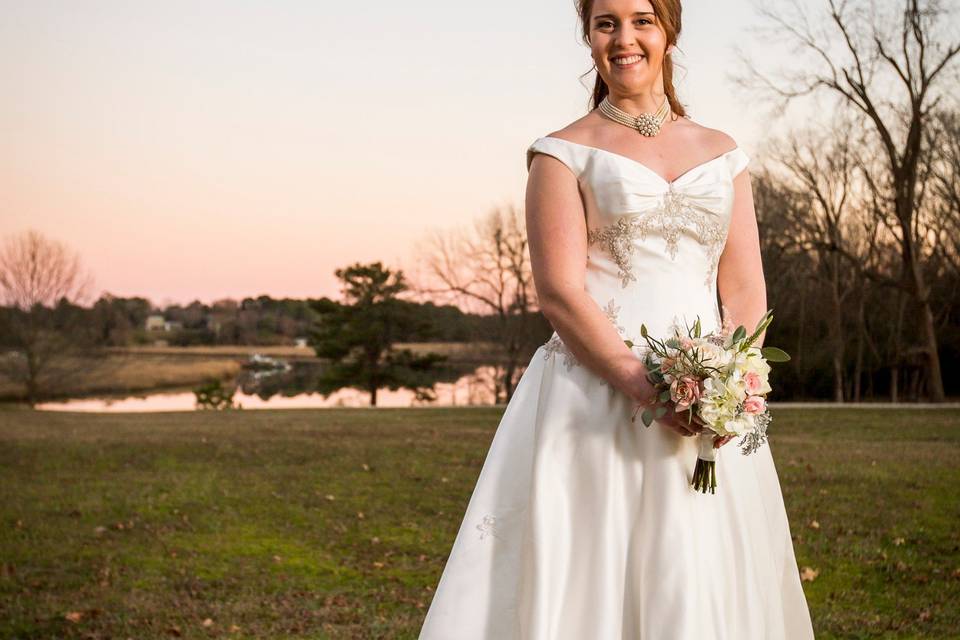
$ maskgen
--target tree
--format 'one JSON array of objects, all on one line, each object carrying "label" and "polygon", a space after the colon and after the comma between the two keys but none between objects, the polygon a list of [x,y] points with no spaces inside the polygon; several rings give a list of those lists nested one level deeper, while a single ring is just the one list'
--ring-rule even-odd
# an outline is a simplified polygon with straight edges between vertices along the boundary
[{"label": "tree", "polygon": [[884,225],[896,236],[901,262],[900,276],[892,280],[881,274],[872,274],[912,297],[919,311],[918,328],[927,363],[928,394],[932,401],[943,401],[944,391],[930,287],[924,273],[924,259],[930,252],[918,221],[921,184],[918,174],[924,151],[924,138],[937,102],[955,86],[946,71],[960,52],[960,43],[941,44],[938,30],[953,22],[938,0],[901,0],[895,16],[885,15],[875,4],[864,1],[826,0],[827,16],[826,26],[814,25],[809,18],[811,4],[792,1],[790,11],[781,11],[781,5],[765,5],[759,12],[772,22],[777,39],[788,38],[803,55],[792,57],[800,67],[792,73],[776,72],[780,82],[765,75],[748,59],[744,59],[745,75],[737,80],[781,99],[784,107],[791,99],[825,90],[843,106],[863,115],[869,124],[885,163],[882,170],[864,176],[883,206],[875,207],[877,225]]},{"label": "tree", "polygon": [[960,111],[940,111],[936,116],[933,126],[928,130],[926,144],[930,150],[928,167],[925,172],[929,179],[932,212],[929,218],[931,222],[931,231],[935,239],[931,243],[941,262],[953,271],[954,276],[960,275]]},{"label": "tree", "polygon": [[44,393],[53,391],[56,384],[77,373],[76,367],[71,367],[71,357],[88,348],[92,338],[84,325],[84,314],[73,306],[87,297],[92,278],[81,273],[80,259],[63,244],[45,237],[34,229],[7,240],[0,251],[0,304],[9,308],[5,316],[3,342],[14,350],[2,359],[2,369],[8,377],[24,385],[28,404],[34,406]]},{"label": "tree", "polygon": [[408,289],[403,272],[385,269],[380,261],[368,265],[358,264],[334,271],[343,284],[344,304],[328,300],[310,301],[319,318],[309,332],[310,342],[318,357],[332,360],[320,378],[321,391],[327,393],[342,387],[351,387],[370,392],[370,405],[376,406],[378,388],[385,387],[391,389],[406,388],[414,391],[418,398],[433,400],[433,369],[447,357],[433,353],[417,354],[408,349],[397,349],[392,345],[413,332],[423,330],[423,324],[416,315],[415,306],[396,297]]},{"label": "tree", "polygon": [[833,374],[833,399],[837,402],[844,402],[847,339],[844,322],[846,305],[863,287],[863,277],[859,272],[859,252],[851,238],[854,225],[852,219],[857,203],[853,200],[856,160],[851,140],[840,135],[838,131],[830,131],[825,134],[810,132],[791,135],[783,145],[777,145],[773,157],[784,170],[792,188],[798,192],[804,203],[802,207],[786,207],[780,212],[785,221],[784,241],[794,244],[812,259],[810,276],[824,290],[828,304],[821,314],[825,315]]},{"label": "tree", "polygon": [[457,303],[469,310],[484,312],[496,318],[495,334],[490,337],[502,352],[502,367],[495,392],[497,400],[510,401],[521,367],[544,338],[543,326],[536,308],[536,296],[523,217],[517,209],[510,207],[506,209],[495,209],[475,223],[472,233],[456,230],[446,234],[437,232],[428,238],[422,251],[426,272],[416,289],[420,295],[440,298]]}]

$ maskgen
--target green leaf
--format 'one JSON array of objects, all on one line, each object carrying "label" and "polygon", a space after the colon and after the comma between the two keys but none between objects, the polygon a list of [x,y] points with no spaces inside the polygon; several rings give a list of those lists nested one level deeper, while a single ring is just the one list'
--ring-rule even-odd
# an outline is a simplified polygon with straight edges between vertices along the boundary
[{"label": "green leaf", "polygon": [[648,334],[645,324],[641,324],[640,332],[642,337],[646,338]]},{"label": "green leaf", "polygon": [[698,338],[701,337],[701,324],[699,316],[698,316],[696,321],[694,325],[694,336]]},{"label": "green leaf", "polygon": [[762,347],[761,352],[762,356],[771,362],[785,362],[791,359],[789,355],[784,351],[775,347],[770,346],[768,347]]},{"label": "green leaf", "polygon": [[773,317],[772,313],[772,309],[769,309],[764,315],[758,323],[754,331],[745,344],[748,347],[753,344],[759,336],[772,321]]},{"label": "green leaf", "polygon": [[738,342],[746,337],[746,331],[743,325],[739,325],[734,332],[731,339],[733,343]]},{"label": "green leaf", "polygon": [[645,426],[649,427],[652,423],[654,419],[653,412],[649,409],[645,409],[641,415],[641,419]]},{"label": "green leaf", "polygon": [[675,338],[669,338],[663,343],[668,347],[675,348],[679,348],[680,344],[679,340]]},{"label": "green leaf", "polygon": [[631,340],[627,339],[625,339],[624,342],[628,348],[632,348],[634,345],[634,344]]},{"label": "green leaf", "polygon": [[667,408],[663,406],[659,406],[655,409],[654,414],[654,418],[658,419],[662,417],[666,414],[667,410]]},{"label": "green leaf", "polygon": [[669,389],[663,391],[659,394],[658,401],[661,402],[667,402],[670,398],[670,393]]}]

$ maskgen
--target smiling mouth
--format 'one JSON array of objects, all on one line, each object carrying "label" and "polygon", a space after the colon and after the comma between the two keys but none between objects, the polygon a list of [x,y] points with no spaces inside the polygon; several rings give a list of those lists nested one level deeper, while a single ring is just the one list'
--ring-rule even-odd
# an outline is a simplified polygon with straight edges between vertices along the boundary
[{"label": "smiling mouth", "polygon": [[646,57],[635,53],[634,55],[624,56],[617,56],[611,59],[611,61],[615,67],[625,68],[630,67],[638,63]]}]

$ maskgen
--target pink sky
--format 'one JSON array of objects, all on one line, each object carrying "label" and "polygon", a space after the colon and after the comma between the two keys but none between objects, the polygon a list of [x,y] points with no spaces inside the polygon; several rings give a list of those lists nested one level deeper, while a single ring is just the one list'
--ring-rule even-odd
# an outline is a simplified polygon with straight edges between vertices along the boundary
[{"label": "pink sky", "polygon": [[[421,3],[413,14],[407,4],[382,2],[332,5],[302,1],[240,5],[223,0],[200,3],[32,2],[6,2],[0,29],[0,72],[5,94],[0,107],[0,238],[31,227],[76,249],[95,278],[94,294],[141,295],[160,303],[261,295],[302,297],[339,296],[333,270],[356,261],[380,261],[413,272],[417,242],[433,229],[467,225],[496,205],[523,203],[526,145],[583,114],[588,93],[577,78],[589,68],[589,51],[578,42],[571,2]],[[680,91],[696,121],[728,131],[751,155],[763,129],[724,76],[736,62],[732,46],[759,47],[746,30],[753,17],[747,1],[687,2],[680,60],[688,70]]]}]

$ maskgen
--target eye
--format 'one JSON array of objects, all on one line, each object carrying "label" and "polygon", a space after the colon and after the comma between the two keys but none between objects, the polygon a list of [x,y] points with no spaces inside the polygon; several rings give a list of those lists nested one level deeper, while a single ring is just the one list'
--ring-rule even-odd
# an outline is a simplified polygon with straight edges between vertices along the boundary
[{"label": "eye", "polygon": [[639,23],[643,23],[652,24],[652,21],[646,18],[641,18],[635,21],[635,22]]},{"label": "eye", "polygon": [[602,28],[606,25],[610,25],[614,24],[611,21],[607,20],[603,20],[597,23],[596,24],[597,28]]}]

